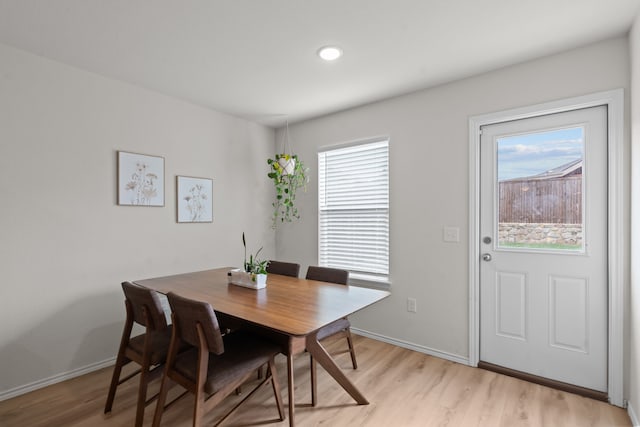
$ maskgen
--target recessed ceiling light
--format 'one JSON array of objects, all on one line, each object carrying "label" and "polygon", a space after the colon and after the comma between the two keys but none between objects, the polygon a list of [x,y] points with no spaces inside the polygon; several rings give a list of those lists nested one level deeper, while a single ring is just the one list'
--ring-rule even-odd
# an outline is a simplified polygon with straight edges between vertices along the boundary
[{"label": "recessed ceiling light", "polygon": [[342,54],[342,50],[335,46],[326,46],[319,49],[317,53],[319,57],[326,61],[333,61],[339,58]]}]

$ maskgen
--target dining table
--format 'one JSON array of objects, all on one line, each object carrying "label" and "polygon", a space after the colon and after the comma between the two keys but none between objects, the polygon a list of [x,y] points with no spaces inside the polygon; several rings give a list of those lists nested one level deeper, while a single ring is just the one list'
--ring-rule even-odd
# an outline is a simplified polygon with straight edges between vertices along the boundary
[{"label": "dining table", "polygon": [[389,291],[356,286],[350,286],[273,274],[268,275],[267,286],[261,289],[253,289],[229,283],[229,273],[234,267],[224,267],[214,269],[133,281],[137,284],[164,294],[171,292],[187,298],[208,302],[216,312],[239,320],[279,339],[283,353],[287,359],[289,426],[295,426],[295,410],[293,357],[306,350],[338,383],[359,405],[368,405],[368,401],[359,389],[350,381],[318,339],[318,332],[322,327],[365,308],[389,296]]}]

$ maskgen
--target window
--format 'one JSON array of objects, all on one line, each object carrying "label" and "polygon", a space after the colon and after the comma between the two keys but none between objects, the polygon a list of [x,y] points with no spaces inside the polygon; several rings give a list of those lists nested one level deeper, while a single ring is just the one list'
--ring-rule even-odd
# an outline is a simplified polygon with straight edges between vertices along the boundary
[{"label": "window", "polygon": [[389,276],[389,189],[388,140],[386,139],[318,152],[319,164],[319,265],[350,270],[352,278],[368,281],[388,282]]}]

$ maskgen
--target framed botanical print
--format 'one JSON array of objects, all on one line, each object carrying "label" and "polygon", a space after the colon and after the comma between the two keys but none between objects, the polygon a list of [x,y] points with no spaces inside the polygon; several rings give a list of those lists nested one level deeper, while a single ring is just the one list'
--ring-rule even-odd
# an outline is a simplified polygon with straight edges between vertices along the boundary
[{"label": "framed botanical print", "polygon": [[118,151],[118,205],[141,206],[164,206],[164,158],[155,156]]},{"label": "framed botanical print", "polygon": [[177,188],[177,198],[176,202],[177,208],[177,223],[212,222],[213,220],[212,179],[183,176],[177,176],[176,190]]}]

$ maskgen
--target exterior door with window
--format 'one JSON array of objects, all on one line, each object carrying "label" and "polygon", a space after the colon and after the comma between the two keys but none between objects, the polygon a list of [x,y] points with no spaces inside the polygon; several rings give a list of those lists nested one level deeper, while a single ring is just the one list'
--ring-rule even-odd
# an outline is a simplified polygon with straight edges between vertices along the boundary
[{"label": "exterior door with window", "polygon": [[607,108],[602,106],[484,126],[481,137],[480,266],[480,361],[602,392],[607,392],[607,125]]}]

